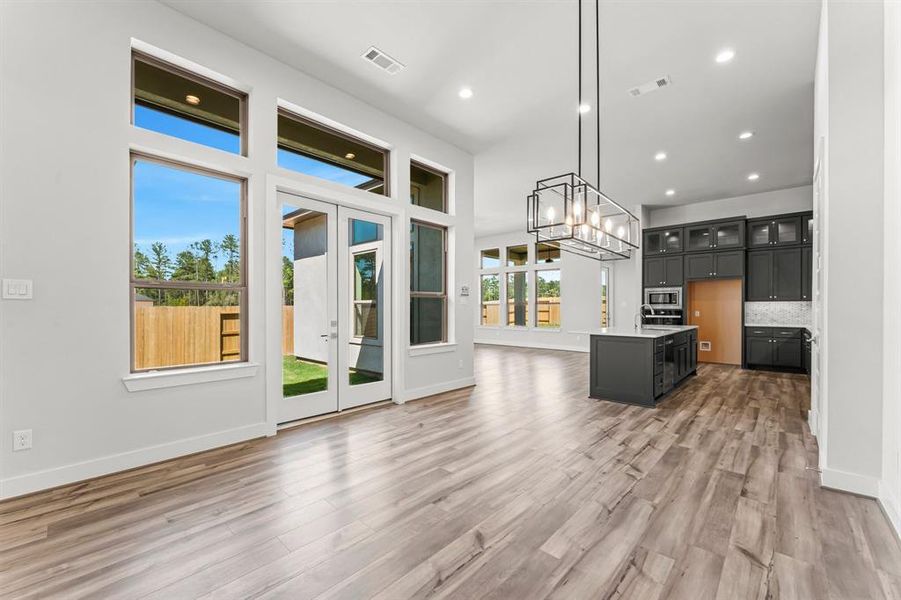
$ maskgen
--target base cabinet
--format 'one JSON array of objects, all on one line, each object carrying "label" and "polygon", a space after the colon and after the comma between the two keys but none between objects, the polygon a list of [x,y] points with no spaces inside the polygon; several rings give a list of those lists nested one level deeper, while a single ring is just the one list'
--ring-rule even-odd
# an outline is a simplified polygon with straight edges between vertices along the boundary
[{"label": "base cabinet", "polygon": [[590,335],[590,395],[593,398],[654,407],[669,392],[697,370],[697,330],[693,329],[655,338],[609,335]]},{"label": "base cabinet", "polygon": [[801,370],[805,369],[805,343],[803,339],[803,330],[795,328],[754,328],[748,327],[746,331],[745,344],[745,360],[749,367]]}]

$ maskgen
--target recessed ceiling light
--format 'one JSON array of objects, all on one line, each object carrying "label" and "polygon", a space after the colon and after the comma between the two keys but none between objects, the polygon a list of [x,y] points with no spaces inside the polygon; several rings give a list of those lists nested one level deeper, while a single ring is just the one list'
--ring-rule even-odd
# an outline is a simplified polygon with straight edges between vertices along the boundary
[{"label": "recessed ceiling light", "polygon": [[731,49],[723,49],[717,54],[715,59],[717,63],[724,64],[722,63],[727,63],[733,59],[736,53]]},{"label": "recessed ceiling light", "polygon": [[665,191],[665,195],[668,196],[672,196],[675,194],[675,190],[673,189],[668,189]]},{"label": "recessed ceiling light", "polygon": [[759,179],[759,174],[757,173],[752,173],[748,175],[747,179],[750,181],[755,181]]},{"label": "recessed ceiling light", "polygon": [[667,158],[667,154],[666,153],[661,151],[655,154],[654,159],[657,161],[662,161],[666,159]]},{"label": "recessed ceiling light", "polygon": [[579,105],[579,112],[583,114],[588,113],[591,109],[591,105],[590,105],[586,103],[583,103]]},{"label": "recessed ceiling light", "polygon": [[473,96],[473,92],[471,88],[467,87],[462,87],[458,93],[459,97],[463,99],[468,99],[472,97]]},{"label": "recessed ceiling light", "polygon": [[739,139],[743,140],[751,138],[754,134],[752,131],[745,131],[740,133],[739,138]]},{"label": "recessed ceiling light", "polygon": [[199,105],[200,103],[200,99],[198,96],[194,95],[186,95],[185,100],[188,104],[195,105]]},{"label": "recessed ceiling light", "polygon": [[351,152],[347,152],[349,153],[346,153],[345,158],[349,160],[353,160],[355,158],[355,154]]}]

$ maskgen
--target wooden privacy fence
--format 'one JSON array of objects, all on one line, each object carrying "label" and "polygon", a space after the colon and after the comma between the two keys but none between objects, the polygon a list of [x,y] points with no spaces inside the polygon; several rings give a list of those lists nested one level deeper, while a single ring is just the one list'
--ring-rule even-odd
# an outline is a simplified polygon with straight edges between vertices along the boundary
[{"label": "wooden privacy fence", "polygon": [[[559,298],[538,298],[537,305],[537,323],[539,327],[556,327],[560,325],[560,302]],[[487,301],[482,303],[481,312],[481,323],[484,325],[499,325],[499,321],[500,309],[500,301]],[[512,302],[507,305],[507,323],[513,323],[514,319],[514,306]]]},{"label": "wooden privacy fence", "polygon": [[[239,309],[234,306],[156,306],[139,304],[135,308],[135,343],[134,352],[135,368],[144,369],[191,364],[211,363],[239,359],[241,347]],[[282,353],[289,354],[293,353],[293,306],[284,306],[282,312]]]}]

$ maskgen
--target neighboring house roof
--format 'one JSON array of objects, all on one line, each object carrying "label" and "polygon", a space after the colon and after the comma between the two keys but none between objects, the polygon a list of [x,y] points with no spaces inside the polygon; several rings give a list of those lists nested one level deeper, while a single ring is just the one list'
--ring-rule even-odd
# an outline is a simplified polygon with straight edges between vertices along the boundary
[{"label": "neighboring house roof", "polygon": [[138,302],[154,302],[154,300],[153,299],[142,294],[139,293],[135,295],[135,301]]}]

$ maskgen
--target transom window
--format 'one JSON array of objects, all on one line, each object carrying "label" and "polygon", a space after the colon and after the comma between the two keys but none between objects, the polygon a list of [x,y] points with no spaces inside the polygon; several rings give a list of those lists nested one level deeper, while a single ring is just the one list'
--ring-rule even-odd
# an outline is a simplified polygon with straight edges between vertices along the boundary
[{"label": "transom window", "polygon": [[411,160],[410,178],[411,182],[411,204],[447,213],[447,177],[445,173]]},{"label": "transom window", "polygon": [[131,158],[132,197],[132,272],[130,284],[132,307],[132,371],[140,371],[246,360],[245,202],[246,180],[169,161],[133,154]]},{"label": "transom window", "polygon": [[140,52],[132,52],[133,85],[133,107],[132,122],[136,126],[236,154],[246,154],[246,95],[237,91]]},{"label": "transom window", "polygon": [[389,151],[319,123],[280,109],[278,113],[278,142],[277,159],[278,166],[384,196],[390,195],[387,180]]}]

